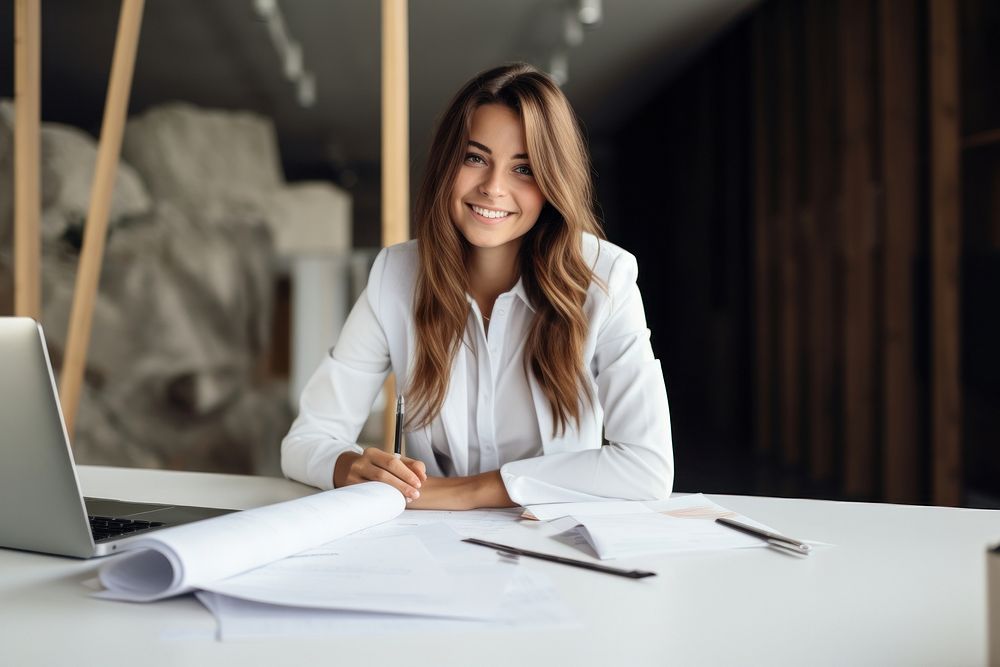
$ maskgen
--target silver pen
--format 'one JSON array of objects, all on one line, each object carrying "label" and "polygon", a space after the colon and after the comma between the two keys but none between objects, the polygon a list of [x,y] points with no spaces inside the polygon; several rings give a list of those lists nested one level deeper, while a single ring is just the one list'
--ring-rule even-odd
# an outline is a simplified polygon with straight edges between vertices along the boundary
[{"label": "silver pen", "polygon": [[808,555],[811,551],[811,546],[801,541],[749,525],[732,519],[719,517],[721,518],[716,518],[716,522],[731,528],[751,535],[759,538],[765,541],[770,545],[790,552],[799,555]]}]

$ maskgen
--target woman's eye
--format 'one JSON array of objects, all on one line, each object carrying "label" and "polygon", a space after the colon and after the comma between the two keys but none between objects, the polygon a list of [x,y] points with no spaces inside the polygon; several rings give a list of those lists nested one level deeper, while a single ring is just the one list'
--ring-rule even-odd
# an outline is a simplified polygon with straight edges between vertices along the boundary
[{"label": "woman's eye", "polygon": [[467,163],[476,164],[485,164],[485,160],[479,155],[474,153],[470,153],[466,155],[465,160]]},{"label": "woman's eye", "polygon": [[526,165],[520,165],[513,170],[517,173],[526,176],[532,176],[533,174],[531,168]]}]

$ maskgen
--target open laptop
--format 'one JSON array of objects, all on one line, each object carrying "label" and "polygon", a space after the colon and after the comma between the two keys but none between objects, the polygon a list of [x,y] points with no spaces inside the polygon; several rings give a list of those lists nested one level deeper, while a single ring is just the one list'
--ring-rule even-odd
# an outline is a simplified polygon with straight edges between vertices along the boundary
[{"label": "open laptop", "polygon": [[234,510],[131,502],[121,500],[84,498],[81,493],[42,328],[34,319],[0,316],[0,547],[86,558],[111,554],[138,537],[153,530],[229,513]]}]

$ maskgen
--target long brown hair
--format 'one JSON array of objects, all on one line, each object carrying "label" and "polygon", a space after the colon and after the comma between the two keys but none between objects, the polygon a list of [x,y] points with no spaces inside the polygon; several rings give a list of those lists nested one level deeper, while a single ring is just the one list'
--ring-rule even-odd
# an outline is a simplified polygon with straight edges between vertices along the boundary
[{"label": "long brown hair", "polygon": [[521,279],[535,312],[525,348],[525,372],[531,372],[549,402],[556,432],[564,432],[571,419],[579,425],[583,401],[594,401],[582,356],[588,323],[582,308],[594,274],[582,257],[582,232],[603,236],[595,216],[589,157],[574,113],[560,88],[546,75],[528,64],[516,63],[485,71],[468,82],[451,101],[436,130],[424,175],[415,203],[415,222],[420,262],[414,302],[416,347],[407,400],[415,427],[426,425],[439,413],[446,394],[452,364],[467,327],[470,305],[465,297],[469,287],[465,259],[469,245],[451,219],[449,203],[455,178],[466,153],[472,116],[479,106],[498,103],[514,110],[521,117],[533,173],[546,202],[535,226],[523,237],[519,253]]}]

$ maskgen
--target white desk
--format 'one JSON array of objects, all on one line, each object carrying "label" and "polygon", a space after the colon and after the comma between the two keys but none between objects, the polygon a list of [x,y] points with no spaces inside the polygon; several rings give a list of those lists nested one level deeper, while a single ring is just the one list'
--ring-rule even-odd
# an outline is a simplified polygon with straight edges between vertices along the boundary
[{"label": "white desk", "polygon": [[[548,632],[520,630],[470,632],[464,635],[365,637],[350,641],[317,639],[223,643],[213,641],[214,619],[192,596],[151,604],[129,604],[92,599],[84,583],[100,564],[0,549],[0,665],[298,665],[505,665],[627,666],[648,665],[983,665],[986,660],[985,545],[1000,539],[1000,511],[989,511],[713,495],[717,502],[794,535],[837,544],[802,560],[762,548],[714,554],[632,559],[620,563],[655,569],[660,576],[637,582],[523,558],[520,566],[545,570],[583,621],[581,628]],[[246,508],[308,494],[311,489],[285,480],[190,473],[80,467],[81,482],[87,495]],[[580,555],[567,545],[555,544],[552,550]]]}]

